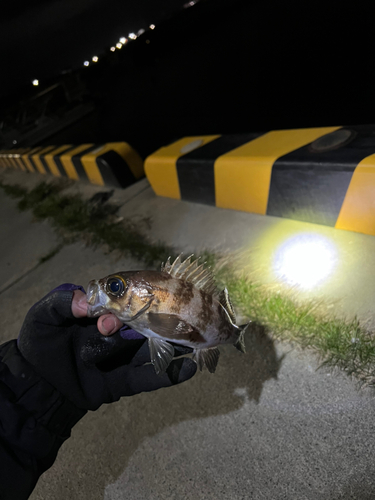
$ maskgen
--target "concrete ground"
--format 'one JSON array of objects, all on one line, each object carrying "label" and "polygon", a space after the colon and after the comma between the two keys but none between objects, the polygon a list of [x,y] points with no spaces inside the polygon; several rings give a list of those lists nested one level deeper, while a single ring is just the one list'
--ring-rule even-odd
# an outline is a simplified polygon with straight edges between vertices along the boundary
[{"label": "concrete ground", "polygon": [[[355,384],[342,373],[331,373],[318,367],[317,358],[311,353],[302,352],[256,333],[246,339],[247,354],[243,355],[230,346],[223,346],[217,372],[212,376],[206,370],[181,386],[128,398],[90,413],[75,426],[70,439],[64,444],[53,467],[43,475],[31,497],[35,500],[78,498],[85,500],[150,499],[309,499],[375,499],[375,445],[373,436],[374,392],[369,389],[359,391]],[[356,314],[370,325],[374,324],[375,272],[375,238],[299,222],[230,211],[155,197],[145,179],[125,191],[116,190],[112,200],[122,204],[121,215],[129,217],[154,240],[161,240],[186,253],[206,248],[222,252],[241,252],[242,261],[254,278],[274,289],[290,287],[299,298],[318,298],[336,315],[350,317]],[[120,270],[142,268],[143,264],[75,244],[66,246],[52,258],[40,265],[38,260],[56,247],[57,239],[48,223],[33,223],[31,213],[18,213],[15,203],[0,190],[0,310],[3,325],[0,342],[16,337],[28,309],[47,292],[62,282],[74,282],[86,286],[89,280]],[[328,259],[325,275],[309,288],[301,289],[278,253],[297,240],[311,241],[314,236],[326,252],[321,259]],[[41,176],[24,174],[9,170],[0,173],[0,178],[7,182],[31,185],[41,181]],[[96,186],[75,186],[71,189],[88,196],[100,190]]]}]

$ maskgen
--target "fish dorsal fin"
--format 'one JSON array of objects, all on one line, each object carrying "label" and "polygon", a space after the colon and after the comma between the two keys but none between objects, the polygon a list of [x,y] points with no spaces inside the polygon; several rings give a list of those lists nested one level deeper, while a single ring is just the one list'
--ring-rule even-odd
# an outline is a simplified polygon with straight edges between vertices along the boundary
[{"label": "fish dorsal fin", "polygon": [[169,256],[165,264],[163,262],[161,265],[161,272],[165,272],[169,273],[171,266],[170,259],[172,258]]},{"label": "fish dorsal fin", "polygon": [[162,271],[169,273],[172,276],[186,281],[193,284],[197,288],[207,293],[214,295],[218,295],[218,291],[216,286],[215,279],[210,269],[205,267],[206,262],[199,264],[199,258],[192,260],[193,254],[183,261],[182,260],[182,254],[180,254],[171,265],[169,257],[165,265],[162,265]]},{"label": "fish dorsal fin", "polygon": [[233,306],[229,297],[229,294],[227,288],[223,288],[225,289],[220,293],[219,297],[219,301],[224,308],[228,314],[233,324],[237,323],[236,322],[236,319],[234,310]]},{"label": "fish dorsal fin", "polygon": [[182,274],[190,267],[191,263],[191,259],[194,255],[190,255],[186,260],[182,261],[182,254],[181,254],[173,261],[172,265],[170,261],[171,257],[168,257],[166,264],[162,264],[161,269],[162,271],[166,272],[172,276],[175,277],[181,277]]}]

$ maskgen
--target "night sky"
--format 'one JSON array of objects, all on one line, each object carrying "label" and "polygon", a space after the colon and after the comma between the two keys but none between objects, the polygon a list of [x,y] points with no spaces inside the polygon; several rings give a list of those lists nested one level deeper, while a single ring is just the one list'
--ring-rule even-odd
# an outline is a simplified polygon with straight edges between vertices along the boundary
[{"label": "night sky", "polygon": [[2,69],[0,75],[0,92],[3,96],[12,89],[36,78],[41,80],[46,76],[52,75],[64,70],[82,65],[83,61],[103,51],[129,33],[144,28],[179,9],[188,0],[37,0],[27,0],[25,1],[7,2],[2,5],[0,21],[0,57]]},{"label": "night sky", "polygon": [[[6,95],[23,84],[36,93],[50,77],[64,70],[79,68],[96,107],[95,115],[74,129],[52,139],[56,144],[126,140],[144,156],[169,142],[188,135],[226,134],[306,127],[365,124],[375,122],[375,66],[374,7],[373,2],[344,2],[320,0],[306,2],[299,0],[201,0],[192,8],[180,9],[188,0],[42,0],[13,3],[2,10],[0,25],[0,98],[7,104]],[[151,36],[141,37],[122,50],[117,63],[102,59],[95,68],[84,69],[83,62],[106,51],[122,37],[147,27],[152,23],[157,25]],[[31,82],[35,77],[42,83],[38,89],[33,89]],[[13,99],[17,100],[17,93],[13,92]]]}]

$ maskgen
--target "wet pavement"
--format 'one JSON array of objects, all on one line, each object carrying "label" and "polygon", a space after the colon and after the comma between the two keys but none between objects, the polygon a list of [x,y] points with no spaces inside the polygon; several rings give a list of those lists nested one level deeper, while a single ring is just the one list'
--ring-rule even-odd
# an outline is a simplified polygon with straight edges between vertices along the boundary
[{"label": "wet pavement", "polygon": [[[256,330],[246,339],[247,355],[242,354],[230,346],[220,347],[221,355],[216,374],[212,375],[205,371],[181,386],[128,398],[89,413],[73,429],[71,438],[63,446],[53,467],[43,475],[31,497],[32,500],[79,498],[84,500],[151,499],[331,499],[371,499],[375,497],[375,449],[373,436],[374,394],[370,389],[361,390],[345,375],[318,368],[318,361],[312,353],[302,353],[290,345],[273,342],[266,332]],[[359,315],[362,320],[374,323],[373,305],[375,296],[375,238],[325,227],[231,211],[156,197],[144,179],[127,190],[114,192],[113,201],[122,204],[121,215],[129,218],[155,241],[161,240],[185,252],[209,249],[219,252],[242,252],[252,276],[270,287],[284,289],[289,286],[300,299],[315,297],[325,301],[331,312],[340,316]],[[144,268],[142,263],[85,247],[80,243],[65,246],[53,257],[41,264],[39,260],[56,247],[57,239],[48,223],[33,222],[31,214],[17,212],[16,203],[0,191],[0,251],[1,265],[0,311],[4,322],[0,342],[16,337],[28,308],[59,283],[72,282],[86,286],[90,279],[121,270]],[[279,253],[297,241],[304,243],[313,235],[326,251],[321,257],[325,271],[312,287],[312,274],[306,276],[302,291]],[[42,177],[6,170],[0,177],[10,183],[37,183]],[[91,186],[76,186],[71,189],[87,197],[102,189]]]}]

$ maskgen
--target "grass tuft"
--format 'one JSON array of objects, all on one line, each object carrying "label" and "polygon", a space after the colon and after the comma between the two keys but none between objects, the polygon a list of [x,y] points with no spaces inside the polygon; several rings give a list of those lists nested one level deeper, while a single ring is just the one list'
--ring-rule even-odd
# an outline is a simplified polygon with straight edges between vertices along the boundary
[{"label": "grass tuft", "polygon": [[46,254],[39,259],[39,265],[40,265],[46,262],[51,259],[56,255],[58,254],[62,247],[61,245],[56,246],[56,247]]},{"label": "grass tuft", "polygon": [[[243,316],[267,328],[271,333],[273,338],[293,343],[316,352],[324,365],[341,369],[364,384],[375,386],[375,336],[364,328],[357,318],[348,321],[330,316],[322,312],[319,303],[310,303],[298,304],[291,296],[273,292],[250,279],[238,271],[239,266],[229,265],[228,260],[222,259],[210,252],[202,252],[200,262],[205,262],[214,270],[219,284],[227,287],[233,303]],[[138,231],[131,221],[117,221],[116,216],[119,207],[106,201],[101,203],[83,200],[77,195],[63,194],[66,183],[57,182],[49,183],[43,182],[30,191],[16,185],[7,185],[0,182],[0,187],[10,196],[19,200],[18,204],[19,210],[31,210],[37,220],[48,219],[58,232],[62,239],[62,244],[82,239],[90,246],[104,245],[111,251],[116,251],[121,255],[130,255],[150,266],[158,266],[169,256],[178,254],[172,247],[159,243],[152,242]],[[53,257],[62,246],[58,246],[55,250],[41,259],[41,263]]]},{"label": "grass tuft", "polygon": [[110,221],[120,208],[108,202],[100,203],[84,200],[78,195],[66,194],[62,192],[68,184],[59,182],[42,182],[30,191],[17,186],[12,186],[0,183],[5,192],[11,196],[19,199],[18,208],[22,211],[30,209],[37,220],[48,219],[54,228],[58,231],[63,243],[69,243],[82,239],[89,245],[95,247],[103,244],[112,251],[115,250],[124,255],[129,255],[151,266],[159,265],[169,255],[177,253],[171,248],[161,243],[152,243],[135,229],[130,221],[123,220],[121,224]]},{"label": "grass tuft", "polygon": [[233,302],[244,317],[267,327],[273,338],[294,343],[303,348],[307,348],[315,351],[321,360],[321,364],[343,370],[349,375],[354,377],[365,385],[375,385],[375,337],[361,325],[360,321],[356,317],[348,321],[330,316],[322,312],[321,304],[314,302],[299,304],[291,297],[285,294],[270,292],[267,288],[253,282],[245,276],[241,276],[232,266],[224,266],[218,273],[219,282],[226,285]]},{"label": "grass tuft", "polygon": [[27,190],[18,185],[9,185],[5,184],[0,181],[0,185],[6,194],[13,198],[20,198],[26,195],[27,194]]}]

